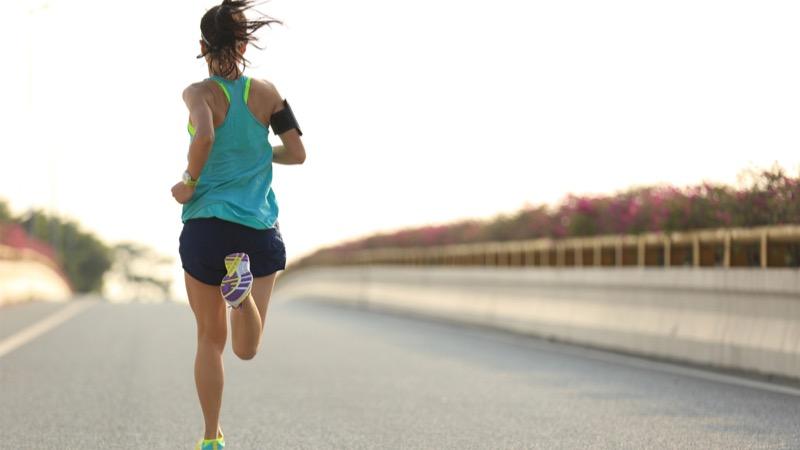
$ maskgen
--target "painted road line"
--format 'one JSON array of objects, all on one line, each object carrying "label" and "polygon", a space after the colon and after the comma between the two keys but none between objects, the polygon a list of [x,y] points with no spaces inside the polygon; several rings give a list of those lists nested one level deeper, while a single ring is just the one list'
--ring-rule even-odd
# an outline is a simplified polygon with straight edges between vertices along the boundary
[{"label": "painted road line", "polygon": [[622,354],[595,348],[584,347],[567,343],[543,341],[537,338],[529,339],[525,335],[503,334],[489,335],[491,340],[537,349],[541,351],[564,355],[569,355],[601,362],[622,365],[652,371],[687,377],[775,393],[800,397],[800,389],[796,387],[775,383],[707,370],[697,367],[686,366],[679,363],[673,363],[649,359],[645,356]]},{"label": "painted road line", "polygon": [[0,342],[0,358],[50,330],[65,322],[79,313],[91,305],[91,302],[83,301],[74,302],[39,321],[29,326]]},{"label": "painted road line", "polygon": [[[425,314],[382,307],[380,309],[362,310],[371,313],[402,317],[448,325],[461,332],[470,333],[475,330],[487,331],[483,337],[494,342],[523,347],[553,354],[572,356],[581,359],[587,359],[674,375],[681,376],[786,395],[800,397],[800,388],[790,385],[782,384],[715,371],[687,365],[651,359],[644,355],[624,354],[598,348],[593,348],[562,341],[549,341],[535,335],[514,332],[490,326],[467,324],[456,319],[430,316]],[[330,305],[332,303],[309,300],[321,304]],[[355,306],[343,306],[347,308],[360,308]]]}]

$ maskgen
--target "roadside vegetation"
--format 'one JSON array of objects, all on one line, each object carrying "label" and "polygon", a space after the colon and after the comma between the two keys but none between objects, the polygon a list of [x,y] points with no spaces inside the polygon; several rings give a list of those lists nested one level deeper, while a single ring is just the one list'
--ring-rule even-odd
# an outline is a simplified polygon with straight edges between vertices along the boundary
[{"label": "roadside vegetation", "polygon": [[669,232],[711,228],[742,227],[800,223],[800,175],[791,176],[781,167],[775,166],[769,169],[747,171],[740,174],[738,187],[721,184],[707,183],[685,187],[658,185],[634,187],[614,194],[589,196],[570,194],[555,206],[543,205],[526,207],[514,213],[501,215],[485,220],[465,220],[442,225],[423,226],[387,233],[376,234],[320,250],[324,252],[348,251],[376,248],[418,247],[480,242],[607,235],[632,235],[648,232]]},{"label": "roadside vegetation", "polygon": [[158,297],[163,300],[169,297],[170,278],[163,276],[164,270],[149,270],[156,268],[161,269],[173,261],[140,244],[130,242],[108,245],[93,233],[86,231],[75,221],[54,216],[40,210],[30,210],[18,216],[13,215],[5,201],[0,200],[0,244],[20,250],[32,251],[54,263],[68,280],[75,293],[103,293],[107,273],[113,272],[113,280],[134,295],[151,298]]}]

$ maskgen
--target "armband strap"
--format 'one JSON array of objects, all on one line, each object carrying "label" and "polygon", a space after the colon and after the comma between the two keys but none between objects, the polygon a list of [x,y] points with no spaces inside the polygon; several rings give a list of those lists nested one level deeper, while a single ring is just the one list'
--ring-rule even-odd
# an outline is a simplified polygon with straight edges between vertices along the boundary
[{"label": "armband strap", "polygon": [[299,127],[296,119],[290,106],[286,100],[283,101],[284,108],[280,111],[273,114],[270,118],[270,124],[275,134],[278,135],[295,128],[300,136],[303,134]]}]

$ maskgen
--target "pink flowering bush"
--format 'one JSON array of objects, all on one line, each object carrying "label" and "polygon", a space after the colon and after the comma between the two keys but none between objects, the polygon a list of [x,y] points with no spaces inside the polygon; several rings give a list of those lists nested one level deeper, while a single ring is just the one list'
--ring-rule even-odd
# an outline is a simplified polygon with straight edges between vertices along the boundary
[{"label": "pink flowering bush", "polygon": [[752,227],[766,225],[800,223],[800,177],[790,177],[779,166],[771,169],[742,174],[743,186],[738,189],[727,185],[708,183],[682,188],[661,185],[634,188],[611,195],[601,196],[568,195],[561,203],[553,207],[541,206],[525,208],[512,215],[501,215],[486,221],[465,221],[444,225],[420,227],[387,234],[379,234],[330,248],[324,251],[342,251],[371,248],[402,247],[414,247],[478,242],[602,235],[633,234],[648,232],[663,232],[730,227]]}]

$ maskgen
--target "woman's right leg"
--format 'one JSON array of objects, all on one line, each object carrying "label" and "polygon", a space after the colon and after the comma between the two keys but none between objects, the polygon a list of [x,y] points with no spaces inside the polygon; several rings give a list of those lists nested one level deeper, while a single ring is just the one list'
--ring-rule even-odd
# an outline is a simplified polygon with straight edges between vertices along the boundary
[{"label": "woman's right leg", "polygon": [[227,338],[226,305],[222,297],[218,286],[204,284],[185,272],[185,281],[189,301],[197,322],[197,350],[194,369],[197,390],[205,422],[205,439],[216,439],[219,427],[219,417],[222,399],[224,376],[222,357]]}]

